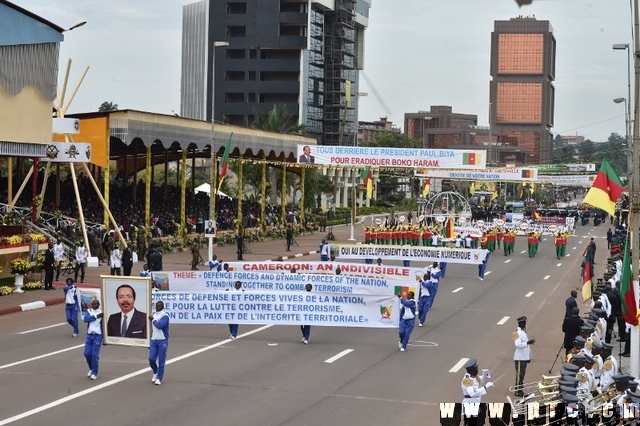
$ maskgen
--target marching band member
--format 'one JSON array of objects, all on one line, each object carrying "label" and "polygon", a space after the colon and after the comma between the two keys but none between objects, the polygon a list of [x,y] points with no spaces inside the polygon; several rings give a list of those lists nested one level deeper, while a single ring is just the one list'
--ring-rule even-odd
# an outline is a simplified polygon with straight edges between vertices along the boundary
[{"label": "marching band member", "polygon": [[611,353],[613,346],[604,342],[601,342],[602,349],[601,350],[601,355],[604,361],[600,378],[600,387],[603,391],[608,389],[614,382],[613,377],[618,374],[618,363]]},{"label": "marching band member", "polygon": [[515,395],[521,397],[525,395],[522,389],[527,365],[531,360],[531,352],[530,345],[535,344],[535,339],[529,339],[525,331],[527,318],[525,315],[517,319],[518,325],[517,329],[513,334],[514,345],[515,345],[514,359],[516,371],[516,379],[515,386],[516,390]]},{"label": "marching band member", "polygon": [[602,345],[598,342],[593,342],[591,351],[593,355],[592,357],[594,361],[593,365],[591,369],[593,371],[595,379],[599,383],[602,372],[604,362],[600,354],[602,349]]},{"label": "marching band member", "polygon": [[470,420],[466,418],[465,414],[473,415],[477,413],[465,413],[465,404],[476,403],[481,403],[482,396],[486,394],[489,388],[493,387],[493,382],[488,381],[490,377],[488,370],[483,370],[483,375],[479,377],[478,372],[479,365],[476,359],[470,359],[464,366],[466,372],[461,383],[461,389],[463,394],[462,407],[462,415],[465,420],[465,425]]}]

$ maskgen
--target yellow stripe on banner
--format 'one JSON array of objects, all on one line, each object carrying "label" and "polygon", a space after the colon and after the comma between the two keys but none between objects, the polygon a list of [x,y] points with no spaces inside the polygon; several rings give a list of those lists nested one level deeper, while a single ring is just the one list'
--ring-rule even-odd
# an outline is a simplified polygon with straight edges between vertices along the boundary
[{"label": "yellow stripe on banner", "polygon": [[599,188],[592,187],[588,192],[584,199],[584,203],[587,203],[593,206],[601,209],[607,212],[611,215],[615,215],[615,202],[611,201],[607,192]]},{"label": "yellow stripe on banner", "polygon": [[592,286],[591,280],[587,281],[588,282],[583,283],[582,289],[582,293],[583,303],[586,303],[592,296],[591,288]]}]

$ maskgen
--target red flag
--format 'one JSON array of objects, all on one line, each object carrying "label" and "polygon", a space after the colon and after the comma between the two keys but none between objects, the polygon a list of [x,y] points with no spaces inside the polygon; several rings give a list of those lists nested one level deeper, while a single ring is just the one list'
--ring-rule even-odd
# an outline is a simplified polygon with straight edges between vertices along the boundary
[{"label": "red flag", "polygon": [[630,252],[629,247],[630,244],[627,238],[624,251],[625,250],[622,270],[622,274],[620,282],[620,292],[622,316],[626,322],[634,326],[638,326],[638,309],[634,290],[632,273],[631,268]]},{"label": "red flag", "polygon": [[583,280],[582,291],[582,295],[583,303],[592,298],[592,277],[591,273],[592,265],[591,261],[586,261],[584,267]]},{"label": "red flag", "polygon": [[228,171],[228,161],[231,148],[231,140],[234,133],[231,133],[226,146],[225,151],[221,160],[219,170],[219,175],[218,190],[220,189],[223,181]]}]

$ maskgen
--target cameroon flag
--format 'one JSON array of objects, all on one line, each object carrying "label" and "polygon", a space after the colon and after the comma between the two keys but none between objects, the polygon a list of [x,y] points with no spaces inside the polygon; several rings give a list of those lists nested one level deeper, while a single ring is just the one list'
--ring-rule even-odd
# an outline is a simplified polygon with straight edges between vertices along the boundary
[{"label": "cameroon flag", "polygon": [[527,169],[521,171],[521,176],[522,178],[526,178],[528,179],[532,177],[532,171]]},{"label": "cameroon flag", "polygon": [[613,216],[615,213],[615,206],[616,202],[623,191],[622,184],[617,174],[605,158],[602,163],[601,169],[596,176],[592,186],[584,198],[584,202],[601,209]]},{"label": "cameroon flag", "polygon": [[473,181],[470,186],[469,191],[471,195],[474,195],[475,191],[475,181]]},{"label": "cameroon flag", "polygon": [[463,165],[480,165],[481,163],[481,154],[471,153],[463,153]]},{"label": "cameroon flag", "polygon": [[413,291],[415,296],[416,292],[416,288],[415,287],[403,286],[395,286],[394,289],[394,294],[396,295],[400,294],[404,298],[406,299],[408,295],[409,291]]},{"label": "cameroon flag", "polygon": [[634,291],[631,270],[631,264],[629,247],[630,243],[628,239],[625,245],[625,250],[622,271],[622,276],[620,282],[620,294],[622,314],[623,319],[628,323],[634,326],[638,326],[638,313],[637,300]]},{"label": "cameroon flag", "polygon": [[430,190],[430,178],[426,178],[428,179],[425,179],[422,190],[422,196],[425,197],[429,194]]},{"label": "cameroon flag", "polygon": [[[231,142],[233,134],[231,133],[226,146],[225,151],[222,158],[220,162],[219,172],[219,176],[218,191],[221,189],[222,183],[228,172],[229,156],[231,149]],[[213,189],[211,189],[212,193],[213,193]]]},{"label": "cameroon flag", "polygon": [[361,177],[364,181],[364,183],[366,187],[367,194],[367,198],[371,199],[372,198],[373,190],[373,174],[371,169],[370,168],[361,171]]},{"label": "cameroon flag", "polygon": [[[582,290],[582,295],[583,303],[586,303],[587,300],[591,299],[592,295],[592,288],[591,261],[586,261],[584,267],[583,281]],[[621,292],[621,298],[622,296],[622,290]]]}]

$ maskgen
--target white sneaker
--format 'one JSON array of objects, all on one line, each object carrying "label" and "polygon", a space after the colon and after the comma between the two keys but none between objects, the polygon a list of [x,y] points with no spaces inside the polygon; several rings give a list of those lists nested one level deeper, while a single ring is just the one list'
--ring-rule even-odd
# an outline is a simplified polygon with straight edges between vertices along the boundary
[{"label": "white sneaker", "polygon": [[155,382],[157,379],[157,374],[153,374],[151,382],[154,383],[155,383]]},{"label": "white sneaker", "polygon": [[91,377],[92,373],[92,372],[90,369],[88,373],[87,372],[87,377]]},{"label": "white sneaker", "polygon": [[404,352],[405,350],[402,346],[400,349],[401,352]]},{"label": "white sneaker", "polygon": [[399,348],[402,348],[402,344],[403,343],[399,342]]},{"label": "white sneaker", "polygon": [[419,327],[423,327],[423,324],[421,323],[419,323]]},{"label": "white sneaker", "polygon": [[235,336],[231,335],[230,334],[230,339],[233,340],[237,339],[236,338]]},{"label": "white sneaker", "polygon": [[79,334],[76,333],[72,334],[72,337],[78,337],[78,335]]},{"label": "white sneaker", "polygon": [[480,277],[479,280],[482,281],[483,281],[483,278]]},{"label": "white sneaker", "polygon": [[155,385],[161,385],[161,381],[156,379],[154,382]]},{"label": "white sneaker", "polygon": [[303,342],[306,346],[308,344],[308,340],[304,339],[306,340],[303,340]]},{"label": "white sneaker", "polygon": [[90,377],[91,380],[96,380],[97,378],[97,376],[92,374]]}]

